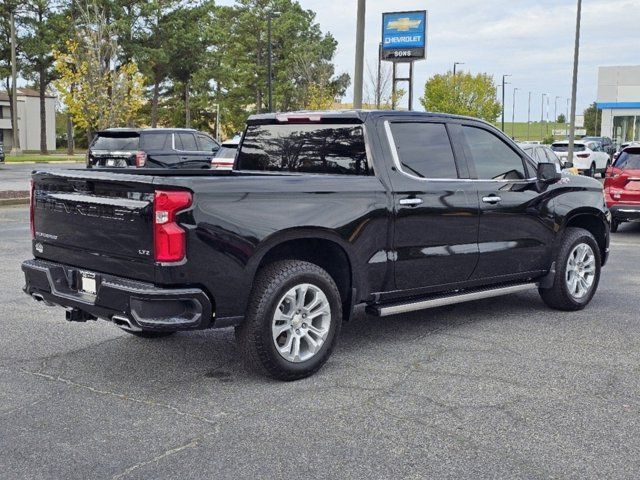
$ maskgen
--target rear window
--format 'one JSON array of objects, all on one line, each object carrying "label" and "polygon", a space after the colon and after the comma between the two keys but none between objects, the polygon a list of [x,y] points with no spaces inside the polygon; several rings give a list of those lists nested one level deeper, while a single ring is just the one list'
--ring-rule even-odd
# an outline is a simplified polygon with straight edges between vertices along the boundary
[{"label": "rear window", "polygon": [[134,151],[139,149],[139,135],[107,135],[99,134],[94,141],[91,148],[97,150],[120,151]]},{"label": "rear window", "polygon": [[615,167],[620,169],[635,170],[640,170],[640,149],[635,149],[630,151],[623,151],[616,160],[614,164]]},{"label": "rear window", "polygon": [[[552,144],[551,149],[555,152],[568,152],[568,143],[555,143],[557,144]],[[585,146],[584,144],[574,144],[574,151],[584,151],[586,147]]]},{"label": "rear window", "polygon": [[244,170],[277,171],[334,174],[367,175],[368,170],[363,130],[361,125],[338,124],[308,124],[278,125],[251,125],[247,129],[237,161],[237,169]]}]

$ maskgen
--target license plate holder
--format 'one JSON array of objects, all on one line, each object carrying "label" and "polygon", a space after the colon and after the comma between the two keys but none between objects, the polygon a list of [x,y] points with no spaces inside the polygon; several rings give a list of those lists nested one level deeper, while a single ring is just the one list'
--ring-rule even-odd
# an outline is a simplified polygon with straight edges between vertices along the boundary
[{"label": "license plate holder", "polygon": [[96,296],[97,292],[97,278],[95,273],[83,271],[80,271],[79,286],[79,291],[88,294]]}]

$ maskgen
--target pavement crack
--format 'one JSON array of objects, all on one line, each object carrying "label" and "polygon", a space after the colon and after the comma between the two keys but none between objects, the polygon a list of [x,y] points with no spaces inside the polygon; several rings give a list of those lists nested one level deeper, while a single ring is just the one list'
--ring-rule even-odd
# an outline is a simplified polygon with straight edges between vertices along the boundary
[{"label": "pavement crack", "polygon": [[[40,372],[31,371],[24,369],[19,369],[24,373],[49,380],[62,383],[68,386],[85,390],[96,394],[113,397],[122,400],[149,406],[163,408],[171,411],[178,415],[190,418],[209,424],[218,425],[216,420],[193,413],[182,410],[170,404],[132,397],[128,395],[121,393],[98,389],[89,385],[82,384],[69,379]],[[222,412],[215,415],[215,418],[225,416],[226,412]]]}]

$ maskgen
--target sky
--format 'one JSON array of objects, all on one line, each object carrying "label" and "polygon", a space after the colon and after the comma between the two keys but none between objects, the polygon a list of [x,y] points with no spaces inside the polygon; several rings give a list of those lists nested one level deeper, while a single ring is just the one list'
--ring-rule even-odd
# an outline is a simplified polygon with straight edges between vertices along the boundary
[{"label": "sky", "polygon": [[[541,93],[549,94],[549,118],[553,119],[557,96],[558,113],[565,112],[571,88],[576,12],[576,0],[518,0],[510,1],[488,0],[366,0],[366,34],[365,57],[372,70],[376,69],[377,49],[381,34],[381,13],[387,11],[428,10],[427,60],[415,63],[414,109],[423,93],[424,83],[431,76],[452,69],[454,62],[465,62],[459,69],[474,73],[483,72],[494,76],[499,84],[503,74],[511,74],[506,92],[506,118],[511,119],[513,100],[513,87],[517,87],[515,108],[517,121],[527,121],[528,95],[532,91],[531,119],[541,119]],[[583,0],[577,110],[578,115],[596,98],[598,66],[640,64],[640,0]],[[353,80],[355,53],[356,0],[298,0],[303,8],[315,11],[317,20],[324,32],[331,32],[338,42],[335,60],[337,73],[348,72]],[[344,100],[351,102],[353,93],[350,88]],[[219,3],[233,3],[223,0]]]}]

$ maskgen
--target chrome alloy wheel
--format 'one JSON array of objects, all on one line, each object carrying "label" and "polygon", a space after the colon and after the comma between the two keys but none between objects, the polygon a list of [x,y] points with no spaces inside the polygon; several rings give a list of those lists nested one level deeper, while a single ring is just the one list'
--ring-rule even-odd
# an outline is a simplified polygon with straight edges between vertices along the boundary
[{"label": "chrome alloy wheel", "polygon": [[296,363],[303,362],[310,359],[320,350],[328,335],[331,323],[331,309],[328,299],[321,289],[312,284],[304,283],[291,288],[279,301],[275,310],[272,323],[272,335],[275,346],[280,355],[288,361]]},{"label": "chrome alloy wheel", "polygon": [[595,279],[596,271],[596,260],[595,255],[592,249],[588,244],[580,243],[570,253],[567,264],[565,281],[570,295],[576,299],[581,299],[588,295]]}]

